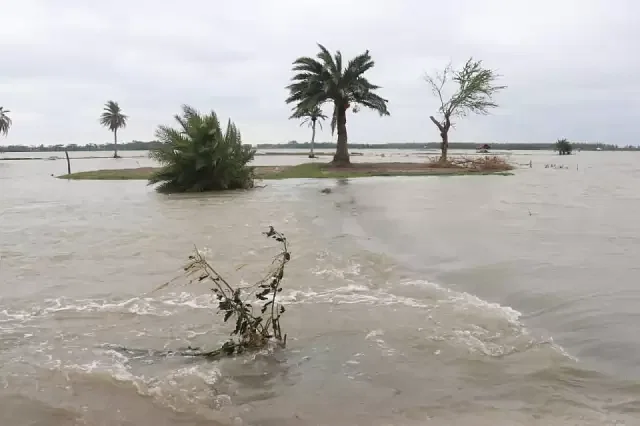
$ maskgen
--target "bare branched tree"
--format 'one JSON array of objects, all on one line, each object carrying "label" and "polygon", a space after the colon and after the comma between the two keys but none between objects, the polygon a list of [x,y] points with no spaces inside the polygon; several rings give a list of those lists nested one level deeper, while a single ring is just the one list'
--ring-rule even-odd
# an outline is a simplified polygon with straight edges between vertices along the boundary
[{"label": "bare branched tree", "polygon": [[[465,64],[460,71],[455,71],[449,63],[442,72],[431,75],[425,75],[425,80],[431,88],[433,93],[440,101],[439,113],[441,117],[437,120],[434,116],[430,116],[431,121],[437,126],[441,137],[441,162],[447,162],[447,156],[449,140],[448,134],[453,124],[452,119],[456,117],[465,117],[471,113],[485,115],[489,114],[489,110],[498,106],[493,100],[493,94],[507,87],[494,84],[496,79],[500,77],[495,71],[482,67],[482,61],[475,61],[471,57]],[[455,92],[447,99],[444,93],[445,85],[451,80],[458,86]]]}]

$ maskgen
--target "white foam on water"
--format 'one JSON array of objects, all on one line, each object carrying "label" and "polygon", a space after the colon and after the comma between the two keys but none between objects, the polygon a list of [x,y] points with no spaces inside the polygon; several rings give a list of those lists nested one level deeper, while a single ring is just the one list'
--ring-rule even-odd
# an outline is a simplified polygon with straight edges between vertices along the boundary
[{"label": "white foam on water", "polygon": [[319,276],[326,278],[331,278],[346,279],[350,277],[356,277],[360,276],[361,272],[361,265],[354,262],[350,262],[347,268],[334,268],[336,267],[322,268],[317,267],[311,270],[313,274]]},{"label": "white foam on water", "polygon": [[522,313],[510,307],[486,301],[474,295],[464,292],[455,291],[425,280],[411,280],[402,285],[415,286],[437,291],[437,301],[434,306],[434,311],[438,308],[445,306],[450,306],[453,312],[463,316],[466,326],[446,331],[440,335],[440,339],[456,341],[468,347],[471,352],[479,353],[490,356],[500,357],[527,350],[544,345],[549,345],[554,351],[577,363],[577,358],[571,355],[562,347],[554,343],[552,338],[542,339],[534,339],[527,328],[521,322]]},{"label": "white foam on water", "polygon": [[31,320],[50,316],[62,313],[127,313],[146,316],[170,316],[176,314],[176,307],[196,309],[206,309],[217,308],[217,300],[213,294],[196,294],[183,292],[178,294],[172,293],[160,298],[146,297],[137,297],[129,298],[118,301],[104,299],[100,298],[72,299],[61,297],[53,299],[45,299],[41,304],[35,305],[28,309],[12,310],[8,308],[0,309],[0,323],[22,323]]},{"label": "white foam on water", "polygon": [[7,308],[0,311],[0,322],[6,322],[11,321],[18,322],[22,322],[41,317],[45,317],[61,313],[90,313],[101,312],[128,313],[140,315],[163,316],[173,315],[171,311],[160,309],[156,299],[136,297],[118,301],[111,301],[99,298],[93,299],[71,299],[63,297],[52,299],[45,299],[42,305],[35,305],[29,310],[24,309],[10,312]]},{"label": "white foam on water", "polygon": [[6,309],[3,309],[0,313],[0,322],[15,322],[15,321],[19,322],[24,321],[32,315],[26,311],[20,311],[10,312]]},{"label": "white foam on water", "polygon": [[[419,287],[429,291],[422,298],[402,296],[393,294],[390,289],[375,289],[344,279],[348,284],[340,287],[322,290],[292,290],[284,293],[280,300],[286,304],[316,304],[321,303],[343,305],[353,304],[387,306],[400,305],[411,308],[422,310],[431,324],[421,329],[431,341],[445,341],[457,346],[466,348],[470,352],[495,357],[501,357],[547,344],[557,352],[570,359],[576,360],[562,348],[547,339],[535,339],[520,321],[522,313],[510,307],[486,301],[474,295],[464,292],[455,291],[425,280],[415,280],[403,282],[399,285]],[[383,348],[386,343],[377,338],[376,342]],[[388,347],[388,354],[393,351]],[[368,334],[367,339],[373,338]]]},{"label": "white foam on water", "polygon": [[435,290],[439,296],[439,303],[450,303],[456,310],[463,311],[470,309],[476,308],[480,311],[502,318],[515,325],[520,325],[519,320],[523,313],[508,307],[503,306],[497,303],[493,303],[485,301],[471,294],[464,292],[460,292],[449,289],[432,282],[424,280],[412,280],[402,283],[403,285],[416,286]]},{"label": "white foam on water", "polygon": [[384,331],[381,329],[377,329],[370,332],[365,336],[365,340],[369,340],[375,342],[377,346],[385,356],[393,356],[396,352],[396,350],[388,345],[382,337],[384,335]]},{"label": "white foam on water", "polygon": [[208,309],[217,308],[218,304],[218,301],[214,293],[196,294],[187,292],[183,292],[178,294],[170,293],[164,298],[159,300],[160,303],[178,307],[187,307],[195,309]]},{"label": "white foam on water", "polygon": [[[63,373],[67,380],[71,380],[70,374],[80,374],[85,375],[92,380],[113,380],[131,385],[139,395],[151,397],[163,404],[177,409],[193,404],[198,407],[213,407],[218,409],[231,404],[231,398],[227,395],[217,393],[214,388],[221,381],[221,371],[212,363],[207,362],[175,368],[161,368],[148,375],[137,373],[130,363],[131,359],[121,352],[111,349],[107,349],[94,352],[95,359],[85,362],[67,362],[57,359],[51,359],[41,364],[45,368]],[[167,360],[158,360],[158,364]]]},{"label": "white foam on water", "polygon": [[[313,271],[316,275],[341,279],[346,285],[327,289],[285,290],[280,298],[283,304],[317,304],[391,306],[402,306],[422,311],[430,324],[420,328],[431,341],[447,341],[456,345],[464,345],[472,352],[493,356],[504,356],[542,344],[547,344],[562,355],[574,359],[562,348],[551,341],[534,340],[520,321],[522,314],[515,309],[486,301],[466,292],[455,291],[426,280],[412,280],[399,283],[400,286],[414,287],[427,290],[422,297],[411,297],[394,294],[392,288],[373,289],[354,280],[361,274],[359,263],[350,262],[346,269],[325,268]],[[135,297],[118,301],[102,299],[83,299],[73,300],[63,297],[45,300],[43,305],[21,310],[0,309],[0,325],[25,323],[30,319],[65,312],[125,312],[139,315],[168,316],[193,309],[217,309],[218,301],[213,293],[196,294],[185,292],[165,294],[159,297]],[[192,333],[190,337],[205,333]]]},{"label": "white foam on water", "polygon": [[354,284],[350,284],[345,286],[320,291],[306,290],[294,290],[286,292],[280,297],[281,303],[296,304],[315,303],[344,304],[390,305],[399,304],[415,308],[429,308],[430,305],[410,297],[398,296],[382,290],[373,290],[367,286]]}]

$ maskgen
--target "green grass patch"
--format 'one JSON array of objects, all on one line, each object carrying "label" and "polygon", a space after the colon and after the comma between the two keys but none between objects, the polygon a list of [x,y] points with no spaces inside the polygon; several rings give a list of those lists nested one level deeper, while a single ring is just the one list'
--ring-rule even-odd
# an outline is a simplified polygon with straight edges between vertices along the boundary
[{"label": "green grass patch", "polygon": [[335,167],[325,163],[305,163],[294,166],[265,167],[260,170],[256,170],[258,179],[271,180],[313,178],[356,178],[380,176],[451,176],[474,175],[512,175],[512,173],[501,171],[489,171],[485,172],[472,170],[465,170],[458,168],[439,168],[427,167],[423,164],[417,163],[356,163],[348,167]]},{"label": "green grass patch", "polygon": [[80,172],[74,173],[57,177],[61,179],[82,180],[148,180],[151,175],[156,169],[149,167],[144,168],[120,169],[108,169]]},{"label": "green grass patch", "polygon": [[[334,167],[327,163],[305,163],[300,165],[290,166],[255,166],[256,179],[271,180],[315,178],[357,178],[379,176],[450,176],[473,175],[498,175],[507,176],[513,174],[507,171],[488,171],[466,170],[458,168],[441,168],[427,167],[423,164],[417,163],[356,163],[349,167]],[[57,176],[62,179],[81,180],[148,180],[156,168],[147,167],[143,168],[123,169],[108,169],[73,173],[69,175]]]}]

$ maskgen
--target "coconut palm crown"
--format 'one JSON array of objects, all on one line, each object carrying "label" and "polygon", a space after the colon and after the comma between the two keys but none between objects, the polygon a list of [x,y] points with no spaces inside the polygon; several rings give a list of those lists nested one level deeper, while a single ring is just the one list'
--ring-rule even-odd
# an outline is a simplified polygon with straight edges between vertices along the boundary
[{"label": "coconut palm crown", "polygon": [[10,112],[10,111],[5,109],[2,107],[0,107],[0,134],[4,134],[6,137],[12,124],[12,122],[11,118],[6,114]]},{"label": "coconut palm crown", "polygon": [[102,113],[100,117],[100,124],[114,133],[114,158],[118,158],[117,145],[118,140],[117,135],[118,130],[126,127],[128,116],[123,113],[118,103],[110,100],[105,105]]},{"label": "coconut palm crown", "polygon": [[314,150],[314,146],[316,133],[316,125],[319,125],[321,129],[323,128],[322,123],[327,117],[323,112],[319,105],[317,105],[307,110],[300,110],[296,109],[289,119],[302,119],[300,126],[307,124],[312,130],[312,135],[310,143],[310,151],[309,158],[315,158]]},{"label": "coconut palm crown", "polygon": [[294,111],[308,111],[327,102],[333,103],[334,109],[331,125],[333,134],[337,128],[338,137],[337,147],[333,162],[339,165],[346,165],[350,163],[347,145],[346,112],[353,103],[355,113],[358,105],[377,111],[382,116],[390,114],[387,108],[388,101],[374,92],[381,87],[369,82],[364,74],[374,67],[375,63],[372,59],[368,50],[345,63],[339,50],[333,56],[323,45],[317,44],[320,50],[315,58],[307,57],[300,57],[294,61],[292,69],[294,73],[291,84],[286,87],[290,91],[286,102],[295,104]]}]

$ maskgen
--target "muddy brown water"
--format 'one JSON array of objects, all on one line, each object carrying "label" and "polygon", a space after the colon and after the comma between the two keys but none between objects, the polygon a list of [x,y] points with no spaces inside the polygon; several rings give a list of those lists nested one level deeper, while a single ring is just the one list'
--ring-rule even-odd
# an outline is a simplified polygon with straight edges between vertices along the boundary
[{"label": "muddy brown water", "polygon": [[[640,229],[639,154],[585,152],[561,158],[550,153],[514,153],[513,161],[534,165],[517,171],[516,176],[366,178],[347,180],[292,180],[272,182],[254,191],[207,195],[159,195],[140,181],[61,181],[50,176],[65,173],[65,160],[0,162],[0,425],[640,425]],[[161,293],[147,292],[180,274],[181,266],[195,243],[232,279],[254,281],[278,249],[260,234],[270,224],[287,234],[293,256],[285,278],[283,329],[289,334],[288,348],[214,362],[176,356],[164,357],[161,352],[188,346],[215,347],[230,332],[215,315],[215,302],[204,287],[190,286],[181,278]],[[72,160],[73,171],[151,165],[145,158]],[[420,155],[386,151],[384,159],[371,152],[360,161],[421,161]],[[261,165],[292,164],[306,157],[259,157]],[[566,169],[543,168],[550,163],[569,165]]]}]

